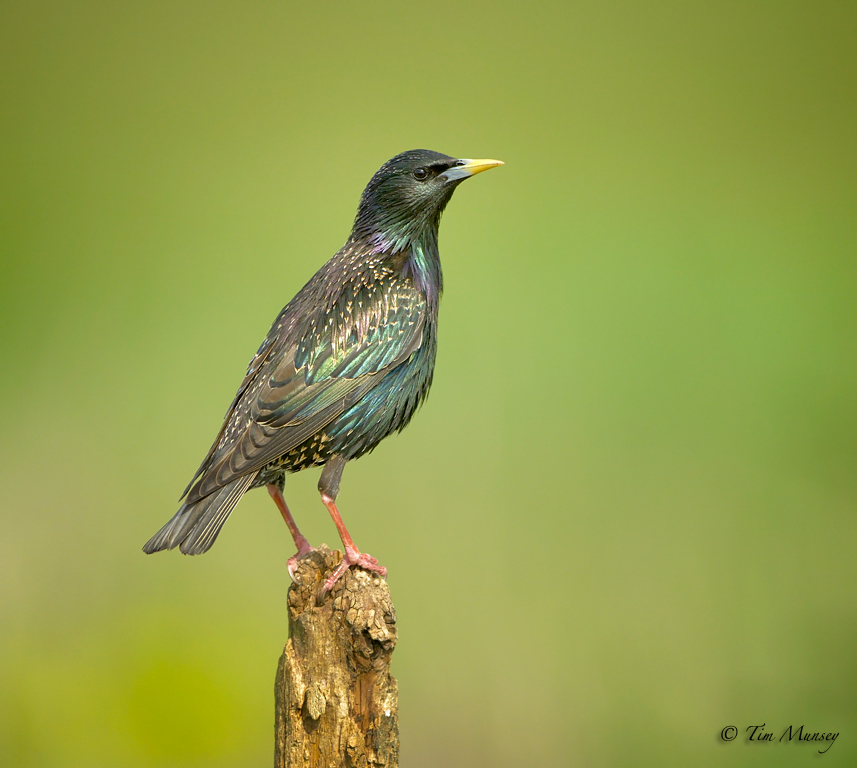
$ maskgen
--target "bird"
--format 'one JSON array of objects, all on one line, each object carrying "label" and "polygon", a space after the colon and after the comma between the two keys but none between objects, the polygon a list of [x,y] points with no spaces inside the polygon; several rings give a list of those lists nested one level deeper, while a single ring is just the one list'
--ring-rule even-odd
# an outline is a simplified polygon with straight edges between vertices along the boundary
[{"label": "bird", "polygon": [[345,464],[372,451],[385,437],[406,427],[432,384],[437,347],[438,308],[443,286],[438,246],[439,219],[458,185],[472,176],[504,164],[501,160],[459,159],[437,152],[419,149],[402,152],[383,164],[363,190],[350,235],[341,249],[327,261],[281,311],[251,361],[212,446],[180,498],[180,509],[142,548],[146,554],[177,548],[186,556],[208,552],[238,501],[250,489],[265,487],[282,515],[298,550],[286,563],[293,581],[299,560],[314,550],[298,528],[284,497],[286,475],[322,465],[318,490],[342,541],[344,557],[325,581],[321,590],[328,593],[351,565],[386,577],[387,571],[376,558],[357,549],[335,505]]}]

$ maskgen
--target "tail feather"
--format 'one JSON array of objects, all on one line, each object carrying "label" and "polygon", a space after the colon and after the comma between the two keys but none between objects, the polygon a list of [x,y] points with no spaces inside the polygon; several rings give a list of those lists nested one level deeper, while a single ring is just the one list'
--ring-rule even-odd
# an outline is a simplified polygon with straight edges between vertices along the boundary
[{"label": "tail feather", "polygon": [[182,553],[190,555],[202,554],[212,546],[223,525],[239,500],[253,482],[254,474],[241,477],[194,503],[182,505],[174,516],[144,545],[143,551],[148,554],[159,551],[172,549],[179,545]]}]

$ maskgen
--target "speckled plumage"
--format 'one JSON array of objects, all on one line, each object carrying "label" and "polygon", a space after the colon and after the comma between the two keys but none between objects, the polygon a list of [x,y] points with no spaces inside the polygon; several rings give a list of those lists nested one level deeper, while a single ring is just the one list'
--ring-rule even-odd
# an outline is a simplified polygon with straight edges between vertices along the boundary
[{"label": "speckled plumage", "polygon": [[329,498],[335,499],[343,464],[372,450],[384,437],[406,426],[430,388],[436,353],[438,305],[443,283],[437,244],[437,231],[441,213],[458,183],[479,170],[467,171],[469,162],[425,150],[415,150],[394,157],[375,174],[363,194],[350,238],[280,313],[252,361],[225,418],[221,431],[185,492],[180,510],[143,548],[147,553],[179,546],[185,554],[198,554],[209,549],[233,507],[247,489],[266,485],[283,487],[285,474],[328,463],[336,456],[339,469],[329,489]]}]

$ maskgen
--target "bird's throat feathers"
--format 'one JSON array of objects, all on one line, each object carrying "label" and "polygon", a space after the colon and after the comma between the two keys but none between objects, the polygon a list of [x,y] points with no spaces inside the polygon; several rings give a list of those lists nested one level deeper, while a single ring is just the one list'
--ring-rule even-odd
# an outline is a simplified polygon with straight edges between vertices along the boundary
[{"label": "bird's throat feathers", "polygon": [[443,286],[442,272],[437,243],[437,230],[429,242],[416,242],[411,244],[408,257],[403,266],[403,274],[412,278],[418,289],[425,293],[430,306],[436,311]]},{"label": "bird's throat feathers", "polygon": [[391,238],[377,231],[363,239],[370,253],[387,255],[400,265],[399,269],[403,277],[412,279],[414,284],[426,297],[430,305],[436,310],[443,287],[442,271],[438,247],[438,230],[436,225],[432,228],[427,228],[415,236]]}]

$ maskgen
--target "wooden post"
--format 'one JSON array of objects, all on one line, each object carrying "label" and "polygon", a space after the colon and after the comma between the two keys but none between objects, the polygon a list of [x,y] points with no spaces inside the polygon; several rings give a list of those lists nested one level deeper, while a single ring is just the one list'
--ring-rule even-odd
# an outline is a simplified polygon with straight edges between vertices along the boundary
[{"label": "wooden post", "polygon": [[320,584],[341,560],[341,551],[331,551],[324,545],[301,560],[288,594],[289,637],[279,662],[275,687],[276,726],[274,768],[398,768],[398,697],[396,680],[388,672],[397,637],[395,613],[386,582],[377,575],[351,567],[328,594],[318,599]]}]

